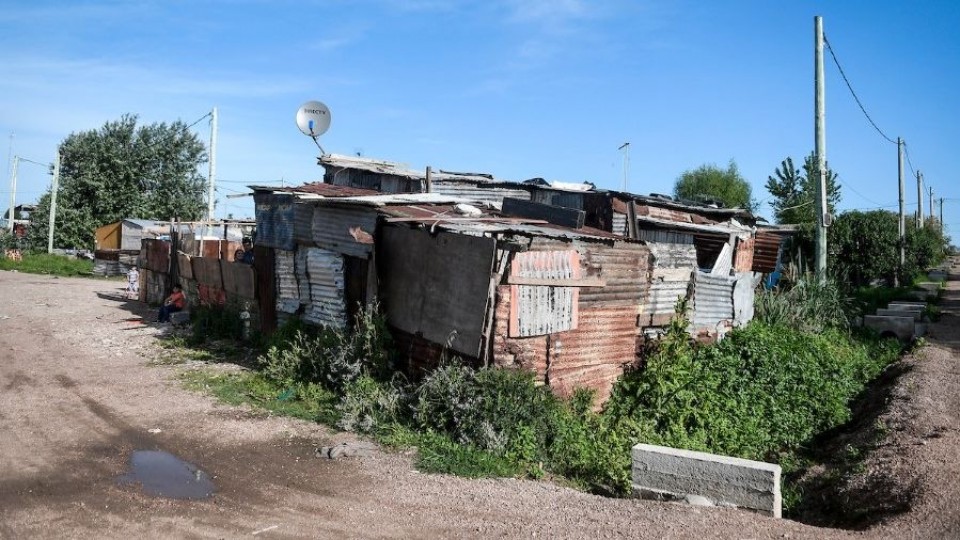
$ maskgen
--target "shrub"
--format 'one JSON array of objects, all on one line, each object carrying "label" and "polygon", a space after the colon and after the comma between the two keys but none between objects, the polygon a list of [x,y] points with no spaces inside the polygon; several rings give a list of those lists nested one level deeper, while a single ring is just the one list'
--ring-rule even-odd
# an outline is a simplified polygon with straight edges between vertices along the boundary
[{"label": "shrub", "polygon": [[755,298],[755,319],[774,326],[779,325],[793,327],[805,332],[818,333],[828,328],[847,329],[849,325],[849,316],[852,312],[853,305],[846,297],[840,286],[833,280],[821,280],[807,273],[797,279],[791,287],[757,291]]}]

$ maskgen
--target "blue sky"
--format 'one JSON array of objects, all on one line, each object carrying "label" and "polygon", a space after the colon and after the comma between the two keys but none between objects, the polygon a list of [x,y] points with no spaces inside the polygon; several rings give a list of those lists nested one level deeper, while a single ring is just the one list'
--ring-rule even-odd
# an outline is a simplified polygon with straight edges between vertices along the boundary
[{"label": "blue sky", "polygon": [[[621,143],[631,142],[629,190],[668,193],[683,170],[734,159],[760,202],[766,200],[765,180],[787,155],[798,162],[813,149],[813,16],[823,15],[825,32],[860,99],[883,132],[907,140],[910,161],[945,202],[945,222],[952,231],[960,229],[960,189],[955,161],[960,141],[960,1],[743,2],[588,0],[331,0],[323,1],[245,0],[0,2],[0,145],[5,155],[13,132],[13,153],[38,161],[51,161],[58,143],[71,132],[95,128],[126,113],[137,113],[144,122],[183,120],[190,124],[217,106],[220,114],[218,152],[219,216],[253,216],[250,199],[225,199],[248,184],[297,184],[322,178],[315,145],[294,126],[295,109],[310,98],[324,101],[332,111],[332,126],[321,142],[327,151],[401,161],[413,167],[492,173],[506,179],[544,178],[567,181],[591,181],[604,188],[618,188],[623,178]],[[827,158],[844,185],[841,209],[897,208],[897,146],[884,140],[864,118],[828,55],[826,69]],[[50,182],[42,167],[23,162],[19,177],[18,202],[35,201]],[[916,182],[906,165],[907,212],[916,210]],[[0,202],[6,208],[10,191],[7,178],[0,181]],[[206,142],[210,128],[205,120],[193,129]]]}]

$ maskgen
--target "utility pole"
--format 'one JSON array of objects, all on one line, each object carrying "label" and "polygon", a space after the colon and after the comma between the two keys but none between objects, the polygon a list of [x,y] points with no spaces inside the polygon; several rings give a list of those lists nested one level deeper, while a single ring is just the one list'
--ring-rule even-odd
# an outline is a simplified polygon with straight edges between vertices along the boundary
[{"label": "utility pole", "polygon": [[944,233],[943,208],[943,206],[944,198],[941,197],[939,200],[940,202],[940,210],[939,215],[940,227],[941,237]]},{"label": "utility pole", "polygon": [[50,211],[48,227],[48,253],[53,253],[53,244],[55,225],[55,221],[57,206],[57,200],[61,162],[61,156],[59,146],[54,164],[54,167],[51,194]]},{"label": "utility pole", "polygon": [[899,233],[898,237],[899,249],[899,267],[901,275],[905,264],[905,233],[904,196],[904,172],[903,163],[904,159],[903,148],[903,143],[902,139],[898,137],[898,168],[899,190]]},{"label": "utility pole", "polygon": [[[916,171],[917,183],[918,202],[917,221],[916,225],[918,230],[922,228],[923,224],[922,183],[922,175],[920,171]],[[933,210],[934,209],[930,208],[931,215]]]},{"label": "utility pole", "polygon": [[934,190],[932,186],[931,186],[927,189],[929,189],[929,202],[930,214],[932,217],[934,210]]},{"label": "utility pole", "polygon": [[208,191],[208,212],[207,216],[208,220],[212,222],[214,218],[215,208],[215,190],[216,168],[216,152],[218,124],[218,109],[214,107],[211,113],[211,124],[209,158]]},{"label": "utility pole", "polygon": [[13,161],[11,171],[10,190],[10,202],[8,218],[8,227],[11,234],[14,232],[14,219],[18,169],[20,157],[15,155]]},{"label": "utility pole", "polygon": [[818,210],[817,227],[815,241],[815,268],[820,280],[826,280],[827,260],[827,246],[826,223],[828,211],[826,203],[826,158],[825,129],[825,91],[823,49],[823,34],[822,17],[815,15],[815,144],[819,181],[817,185]]},{"label": "utility pole", "polygon": [[623,151],[623,178],[622,187],[621,191],[626,193],[628,185],[629,163],[629,152],[630,142],[626,142],[617,149]]}]

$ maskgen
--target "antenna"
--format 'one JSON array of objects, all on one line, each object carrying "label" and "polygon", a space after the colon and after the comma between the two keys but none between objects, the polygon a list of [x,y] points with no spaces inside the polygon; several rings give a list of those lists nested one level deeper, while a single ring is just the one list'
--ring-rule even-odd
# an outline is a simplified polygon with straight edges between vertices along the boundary
[{"label": "antenna", "polygon": [[623,179],[621,192],[626,192],[627,188],[629,168],[629,150],[630,142],[624,142],[617,150],[623,150],[624,155],[623,158]]},{"label": "antenna", "polygon": [[308,101],[299,108],[296,115],[296,120],[298,127],[302,133],[312,138],[320,150],[322,155],[326,155],[326,153],[318,141],[318,137],[325,133],[329,128],[331,121],[331,116],[329,108],[320,101]]}]

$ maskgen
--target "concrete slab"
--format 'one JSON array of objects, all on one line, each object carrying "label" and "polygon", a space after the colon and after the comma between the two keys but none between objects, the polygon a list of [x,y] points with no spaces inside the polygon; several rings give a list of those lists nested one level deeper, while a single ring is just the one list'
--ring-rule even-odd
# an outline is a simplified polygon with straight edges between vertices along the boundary
[{"label": "concrete slab", "polygon": [[895,301],[889,303],[888,308],[895,309],[917,309],[922,310],[926,308],[927,304],[926,302],[914,301],[916,302],[908,301]]},{"label": "concrete slab", "polygon": [[781,469],[779,465],[737,458],[654,445],[638,444],[632,448],[632,472],[634,493],[645,498],[673,500],[701,500],[705,498],[717,505],[735,506],[753,510],[779,518],[782,512]]},{"label": "concrete slab", "polygon": [[915,337],[916,327],[916,323],[913,316],[908,312],[901,316],[866,315],[863,319],[863,324],[865,327],[872,328],[882,335],[887,334],[895,335],[899,339],[903,341],[910,341]]},{"label": "concrete slab", "polygon": [[881,308],[877,310],[876,315],[881,316],[912,316],[915,321],[920,321],[922,317],[923,312],[922,310],[906,309],[903,310],[891,308]]}]

